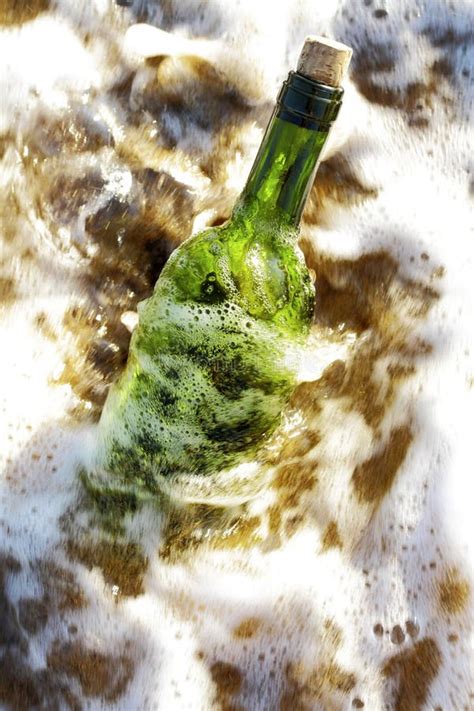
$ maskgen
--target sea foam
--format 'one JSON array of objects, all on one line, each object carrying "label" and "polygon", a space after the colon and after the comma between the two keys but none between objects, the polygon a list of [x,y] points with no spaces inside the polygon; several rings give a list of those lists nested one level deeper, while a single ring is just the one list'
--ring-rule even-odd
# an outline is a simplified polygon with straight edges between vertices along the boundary
[{"label": "sea foam", "polygon": [[[0,452],[0,702],[4,708],[177,709],[452,709],[469,707],[473,532],[470,428],[473,396],[472,163],[472,9],[469,3],[313,1],[255,3],[134,1],[128,9],[108,1],[38,0],[12,25],[12,13],[0,10],[2,55],[1,163],[0,322],[1,331]],[[341,115],[304,215],[301,246],[316,277],[317,305],[310,347],[325,344],[317,359],[302,360],[300,379],[277,438],[260,456],[268,478],[257,497],[231,507],[145,505],[112,531],[89,506],[77,474],[90,463],[96,424],[109,386],[124,366],[130,335],[123,321],[149,293],[169,253],[194,230],[224,221],[245,181],[280,84],[294,63],[306,33],[328,34],[355,47]],[[145,60],[139,56],[139,28],[132,43],[127,28],[145,22],[169,33],[156,41],[148,34]]]}]

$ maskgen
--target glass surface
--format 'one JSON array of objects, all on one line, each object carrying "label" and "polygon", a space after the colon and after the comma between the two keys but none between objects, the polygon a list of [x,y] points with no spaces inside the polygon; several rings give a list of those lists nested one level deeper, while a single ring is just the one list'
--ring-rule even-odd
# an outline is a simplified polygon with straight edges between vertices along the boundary
[{"label": "glass surface", "polygon": [[103,468],[116,474],[119,483],[157,494],[163,477],[192,473],[207,474],[252,458],[258,445],[279,425],[281,413],[296,384],[297,352],[304,344],[311,323],[315,290],[297,242],[297,226],[327,133],[310,130],[274,117],[271,121],[244,190],[228,223],[193,236],[173,253],[162,272],[151,297],[139,305],[139,324],[132,338],[127,366],[119,381],[111,388],[100,423]]}]

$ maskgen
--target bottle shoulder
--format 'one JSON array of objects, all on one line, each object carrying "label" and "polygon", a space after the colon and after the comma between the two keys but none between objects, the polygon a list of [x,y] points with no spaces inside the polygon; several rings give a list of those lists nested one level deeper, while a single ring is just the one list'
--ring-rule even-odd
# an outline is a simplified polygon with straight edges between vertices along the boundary
[{"label": "bottle shoulder", "polygon": [[304,259],[297,245],[295,230],[286,229],[266,221],[254,221],[240,214],[223,225],[205,230],[195,235],[178,247],[168,261],[156,286],[153,300],[166,296],[183,303],[191,301],[205,305],[216,305],[230,300],[243,308],[253,317],[273,322],[284,330],[297,332],[306,329],[313,307],[314,290]]}]

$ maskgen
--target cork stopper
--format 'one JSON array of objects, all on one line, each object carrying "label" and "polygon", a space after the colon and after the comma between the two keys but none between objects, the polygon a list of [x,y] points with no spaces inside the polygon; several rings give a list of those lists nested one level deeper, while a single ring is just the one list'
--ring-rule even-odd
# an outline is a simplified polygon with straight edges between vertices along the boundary
[{"label": "cork stopper", "polygon": [[311,35],[306,38],[298,60],[297,71],[301,74],[309,78],[333,87],[339,87],[346,72],[352,55],[352,49],[346,45],[324,37]]}]

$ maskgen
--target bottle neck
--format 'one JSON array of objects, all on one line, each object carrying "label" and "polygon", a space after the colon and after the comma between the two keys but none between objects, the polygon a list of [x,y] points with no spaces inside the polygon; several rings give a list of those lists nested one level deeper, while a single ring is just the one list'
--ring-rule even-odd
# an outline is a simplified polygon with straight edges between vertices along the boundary
[{"label": "bottle neck", "polygon": [[283,85],[276,106],[245,187],[238,203],[238,209],[250,210],[253,218],[271,219],[292,227],[298,226],[319,162],[322,150],[329,134],[330,126],[336,117],[341,104],[342,91],[313,81],[295,72],[290,72],[288,79]]}]

